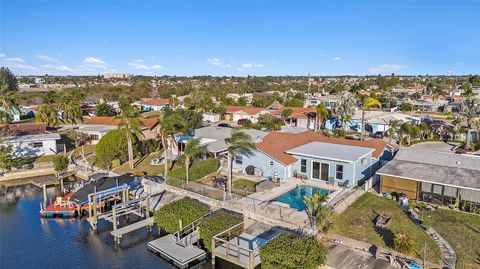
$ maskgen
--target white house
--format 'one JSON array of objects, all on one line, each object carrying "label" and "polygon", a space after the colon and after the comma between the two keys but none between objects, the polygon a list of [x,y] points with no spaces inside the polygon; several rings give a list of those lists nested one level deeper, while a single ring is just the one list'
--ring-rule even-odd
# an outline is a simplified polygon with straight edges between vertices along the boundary
[{"label": "white house", "polygon": [[215,123],[219,121],[220,121],[220,114],[215,113],[211,113],[208,112],[204,113],[203,114],[203,121],[206,122]]},{"label": "white house", "polygon": [[35,157],[45,155],[53,155],[58,152],[57,145],[57,140],[60,140],[60,135],[56,133],[48,133],[44,134],[39,134],[17,135],[5,138],[4,142],[10,145],[13,145],[12,154],[15,157]]}]

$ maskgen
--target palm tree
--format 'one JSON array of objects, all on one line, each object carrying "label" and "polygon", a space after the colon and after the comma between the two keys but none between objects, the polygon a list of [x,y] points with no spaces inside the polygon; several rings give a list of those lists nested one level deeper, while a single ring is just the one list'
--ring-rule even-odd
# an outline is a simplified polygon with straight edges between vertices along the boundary
[{"label": "palm tree", "polygon": [[228,193],[232,193],[232,188],[233,156],[240,153],[247,155],[251,155],[255,147],[251,137],[244,132],[237,129],[235,129],[232,133],[230,137],[225,139],[227,146],[227,152],[228,170],[229,170],[227,186]]},{"label": "palm tree", "polygon": [[133,108],[129,104],[125,102],[120,104],[121,110],[121,114],[117,118],[121,121],[118,125],[119,128],[124,130],[127,141],[127,149],[128,151],[129,165],[132,170],[134,168],[133,157],[133,145],[132,138],[139,138],[143,137],[143,132],[142,134],[141,128],[143,124],[138,117],[138,115],[134,112]]},{"label": "palm tree", "polygon": [[[57,105],[59,111],[63,111],[63,117],[62,121],[71,125],[75,125],[79,122],[83,122],[82,111],[81,106],[81,102],[83,99],[83,94],[78,93],[75,89],[71,94],[67,94],[61,97]],[[75,137],[75,146],[78,147],[78,139],[79,138]],[[73,128],[71,128],[72,135],[75,136],[75,132]]]},{"label": "palm tree", "polygon": [[13,91],[9,89],[9,85],[5,84],[7,85],[2,85],[0,88],[0,106],[5,113],[6,116],[4,116],[0,117],[0,119],[5,118],[5,121],[8,122],[11,120],[10,113],[18,109],[18,105],[17,105],[16,101],[18,97],[15,91]]},{"label": "palm tree", "polygon": [[337,96],[337,101],[333,107],[333,111],[336,117],[342,120],[343,127],[345,131],[348,131],[348,127],[347,122],[349,122],[354,114],[355,112],[355,100],[353,96],[350,92],[344,91]]},{"label": "palm tree", "polygon": [[316,218],[316,222],[318,231],[323,232],[327,232],[328,230],[332,225],[334,221],[335,215],[332,209],[327,205],[321,205],[318,210],[317,213]]},{"label": "palm tree", "polygon": [[411,254],[414,250],[414,242],[412,238],[408,235],[406,234],[400,234],[396,233],[394,239],[394,249],[404,254]]},{"label": "palm tree", "polygon": [[185,156],[185,160],[186,178],[186,182],[188,185],[189,177],[189,169],[191,161],[198,156],[203,153],[207,153],[207,148],[204,146],[200,145],[200,140],[198,139],[192,139],[187,142],[183,152],[183,156]]},{"label": "palm tree", "polygon": [[361,138],[362,142],[364,140],[365,124],[365,111],[373,107],[381,108],[381,103],[376,99],[372,97],[368,97],[370,98],[365,99],[362,106],[362,110],[361,129]]},{"label": "palm tree", "polygon": [[312,194],[312,196],[304,196],[304,200],[303,200],[306,206],[307,213],[310,218],[311,223],[313,226],[316,222],[315,220],[317,216],[319,209],[320,208],[322,203],[326,201],[326,196],[320,193],[320,191],[316,191],[318,192]]},{"label": "palm tree", "polygon": [[169,159],[168,158],[167,153],[170,149],[169,144],[169,139],[176,134],[184,130],[184,120],[176,116],[175,112],[169,114],[164,114],[163,118],[158,119],[160,126],[160,137],[165,156],[164,167],[164,175],[167,176],[168,172]]},{"label": "palm tree", "polygon": [[397,131],[399,126],[400,126],[400,121],[398,120],[391,120],[389,123],[388,135],[389,139],[389,144],[391,144],[391,141],[394,136],[394,135]]},{"label": "palm tree", "polygon": [[325,105],[324,104],[320,104],[316,106],[316,119],[317,121],[316,125],[316,129],[317,133],[321,129],[323,128],[323,121],[329,117],[329,112]]},{"label": "palm tree", "polygon": [[479,99],[470,97],[465,99],[462,102],[460,111],[459,116],[466,120],[467,124],[467,130],[465,147],[466,149],[470,149],[471,148],[470,143],[470,130],[472,127],[472,120],[479,115],[480,115],[480,103]]},{"label": "palm tree", "polygon": [[58,125],[60,121],[58,116],[58,112],[57,107],[51,104],[42,104],[37,110],[35,114],[36,120],[37,122],[41,122],[45,123],[48,127],[53,127]]},{"label": "palm tree", "polygon": [[405,122],[407,123],[402,124],[400,128],[400,133],[401,131],[402,136],[399,136],[399,140],[400,142],[403,137],[403,135],[405,135],[407,139],[407,144],[410,145],[411,143],[412,138],[415,138],[419,136],[420,134],[420,130],[418,126],[409,122]]}]

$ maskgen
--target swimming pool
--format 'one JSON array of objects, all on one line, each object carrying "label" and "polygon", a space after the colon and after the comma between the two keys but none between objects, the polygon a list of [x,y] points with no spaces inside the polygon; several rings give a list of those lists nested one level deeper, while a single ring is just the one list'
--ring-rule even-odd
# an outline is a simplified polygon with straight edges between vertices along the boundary
[{"label": "swimming pool", "polygon": [[272,201],[276,201],[281,202],[287,204],[292,208],[297,209],[295,210],[301,211],[305,210],[306,206],[304,202],[304,196],[310,197],[319,190],[321,194],[327,195],[331,192],[328,190],[319,188],[306,185],[302,185],[295,188],[273,199]]}]

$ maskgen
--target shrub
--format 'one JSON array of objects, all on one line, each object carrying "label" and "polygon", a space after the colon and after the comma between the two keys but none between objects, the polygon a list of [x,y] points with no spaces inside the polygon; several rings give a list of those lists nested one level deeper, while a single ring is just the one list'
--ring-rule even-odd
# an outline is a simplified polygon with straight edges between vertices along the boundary
[{"label": "shrub", "polygon": [[[121,162],[125,162],[128,158],[127,145],[127,140],[125,135],[122,130],[112,130],[102,137],[96,146],[95,152],[96,150],[95,163],[97,167],[104,168],[108,168],[109,165],[112,164],[112,161],[117,159]],[[138,143],[136,139],[133,139],[133,149],[134,155],[138,155]]]},{"label": "shrub", "polygon": [[394,239],[394,248],[401,253],[405,254],[409,254],[413,252],[414,250],[414,242],[412,238],[409,235],[405,234],[400,234],[396,233]]},{"label": "shrub", "polygon": [[312,269],[324,265],[326,262],[327,249],[313,237],[296,237],[290,234],[282,233],[274,239],[263,246],[260,250],[260,254],[262,261],[262,269],[276,269],[280,268],[285,269]]},{"label": "shrub", "polygon": [[113,168],[119,167],[121,164],[120,160],[116,159],[111,162],[113,163],[111,163]]},{"label": "shrub", "polygon": [[116,112],[114,108],[110,105],[106,103],[102,103],[98,105],[96,109],[96,116],[115,116],[116,114]]},{"label": "shrub", "polygon": [[[193,163],[189,170],[189,180],[196,180],[201,178],[207,175],[217,171],[219,167],[219,161],[213,158],[209,158],[205,160],[199,160]],[[169,176],[182,179],[186,179],[185,171],[184,167],[180,166],[169,172]]]},{"label": "shrub", "polygon": [[54,169],[56,172],[64,170],[68,168],[68,159],[65,154],[58,154],[53,157]]},{"label": "shrub", "polygon": [[211,252],[211,244],[213,236],[229,228],[242,222],[244,217],[223,211],[211,216],[206,218],[201,221],[199,226],[200,228],[200,236],[203,242],[204,247]]},{"label": "shrub", "polygon": [[195,220],[208,213],[209,207],[205,205],[187,198],[184,198],[173,202],[161,208],[155,212],[154,218],[156,225],[162,228],[169,233],[174,233],[180,229],[179,221],[181,218],[183,227],[191,223]]}]

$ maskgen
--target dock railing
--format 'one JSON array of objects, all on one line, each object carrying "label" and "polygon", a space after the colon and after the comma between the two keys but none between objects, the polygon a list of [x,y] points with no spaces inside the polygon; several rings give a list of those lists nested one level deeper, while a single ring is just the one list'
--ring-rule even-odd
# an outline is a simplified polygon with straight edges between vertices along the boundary
[{"label": "dock railing", "polygon": [[245,268],[252,269],[256,267],[256,261],[259,261],[260,252],[258,247],[254,248],[254,249],[243,247],[236,243],[231,240],[240,235],[244,232],[245,224],[242,222],[216,235],[212,239],[212,255],[217,256],[223,258],[240,266]]},{"label": "dock railing", "polygon": [[181,241],[186,236],[192,233],[193,232],[195,232],[201,220],[211,215],[212,215],[213,211],[209,211],[209,212],[197,219],[190,223],[173,234],[173,235],[177,242]]}]

